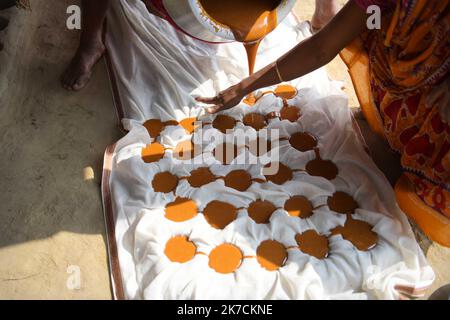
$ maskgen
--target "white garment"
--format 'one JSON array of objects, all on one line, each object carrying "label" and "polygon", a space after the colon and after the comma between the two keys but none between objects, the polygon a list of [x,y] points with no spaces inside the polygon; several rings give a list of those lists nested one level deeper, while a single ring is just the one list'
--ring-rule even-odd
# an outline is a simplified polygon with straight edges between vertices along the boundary
[{"label": "white garment", "polygon": [[[364,150],[363,144],[354,130],[346,98],[338,84],[329,80],[323,68],[293,82],[300,92],[289,104],[300,107],[302,115],[298,122],[272,120],[269,125],[287,135],[300,131],[312,132],[318,139],[322,158],[331,160],[339,167],[339,176],[332,181],[310,176],[303,172],[295,172],[293,180],[281,185],[255,183],[244,193],[225,187],[222,179],[195,190],[185,180],[181,180],[175,194],[196,200],[200,213],[210,200],[226,201],[241,209],[259,198],[269,200],[280,208],[291,195],[305,195],[315,207],[323,204],[337,190],[351,194],[360,205],[353,217],[371,223],[379,237],[378,246],[366,252],[359,251],[340,235],[330,237],[330,256],[322,261],[296,250],[290,250],[286,265],[273,273],[263,269],[255,259],[244,259],[242,264],[233,274],[221,275],[208,267],[208,255],[196,255],[194,259],[184,264],[173,263],[164,254],[165,244],[172,236],[185,235],[198,246],[198,251],[208,254],[217,245],[230,242],[240,248],[244,256],[254,256],[259,243],[268,239],[278,240],[286,247],[295,246],[295,235],[311,229],[328,236],[334,227],[344,224],[346,217],[331,211],[325,206],[315,210],[311,218],[303,220],[288,216],[284,209],[278,209],[272,216],[269,225],[258,225],[248,217],[246,210],[240,210],[237,219],[223,230],[212,229],[201,213],[189,221],[177,223],[164,218],[164,206],[175,199],[175,195],[155,193],[150,183],[157,172],[169,171],[181,177],[188,176],[191,170],[202,165],[181,165],[174,160],[169,150],[159,163],[145,164],[141,158],[141,149],[152,141],[142,123],[149,119],[178,120],[199,115],[206,120],[210,119],[195,102],[193,95],[212,96],[246,76],[247,70],[246,56],[242,45],[237,43],[217,45],[203,43],[183,35],[164,21],[149,14],[140,0],[113,1],[108,17],[107,47],[113,63],[125,116],[123,123],[129,133],[116,144],[109,183],[116,222],[116,239],[125,295],[129,299],[399,299],[395,286],[422,287],[430,285],[435,277],[414,238],[406,218],[397,206],[392,188]],[[255,69],[261,68],[310,35],[307,24],[298,22],[291,15],[262,42]],[[279,144],[280,161],[292,168],[303,169],[315,156],[313,151],[303,153],[293,149],[286,140]],[[241,120],[247,112],[269,112],[282,107],[282,99],[268,94],[252,108],[242,104],[224,113]],[[210,158],[212,172],[221,177],[233,169],[248,169],[254,178],[263,178],[259,164],[223,166]],[[190,137],[180,127],[167,127],[158,139],[167,148]],[[214,142],[204,141],[204,150],[213,150]],[[214,135],[221,135],[216,129],[206,125],[205,130]]]}]

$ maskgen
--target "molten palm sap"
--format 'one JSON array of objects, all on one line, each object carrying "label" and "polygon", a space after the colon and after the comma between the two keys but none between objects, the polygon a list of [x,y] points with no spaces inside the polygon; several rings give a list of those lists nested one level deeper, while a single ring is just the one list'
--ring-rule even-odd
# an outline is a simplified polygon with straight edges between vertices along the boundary
[{"label": "molten palm sap", "polygon": [[257,52],[261,41],[265,36],[276,28],[278,22],[276,9],[281,1],[277,0],[199,0],[206,14],[214,21],[231,29],[237,41],[242,42],[247,52],[248,59],[249,73],[251,76],[253,74]]}]

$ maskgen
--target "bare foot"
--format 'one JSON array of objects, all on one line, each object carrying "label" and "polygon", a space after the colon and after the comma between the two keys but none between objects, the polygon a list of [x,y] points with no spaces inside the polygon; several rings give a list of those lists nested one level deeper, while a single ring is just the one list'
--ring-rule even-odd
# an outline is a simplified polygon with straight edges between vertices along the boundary
[{"label": "bare foot", "polygon": [[340,11],[340,7],[335,0],[317,0],[316,3],[316,8],[313,16],[311,22],[311,26],[313,31],[317,31],[321,29],[333,19],[336,14]]},{"label": "bare foot", "polygon": [[105,51],[105,45],[100,41],[93,41],[88,44],[80,44],[80,45],[76,53],[69,66],[63,74],[61,80],[62,86],[68,90],[78,91],[85,87],[91,78],[92,70],[95,65],[103,55]]}]

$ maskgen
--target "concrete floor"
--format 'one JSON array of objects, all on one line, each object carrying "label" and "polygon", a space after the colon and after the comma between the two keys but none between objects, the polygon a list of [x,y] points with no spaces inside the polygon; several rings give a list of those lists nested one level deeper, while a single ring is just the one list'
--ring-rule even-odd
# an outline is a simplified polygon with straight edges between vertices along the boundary
[{"label": "concrete floor", "polygon": [[[104,62],[96,67],[93,79],[87,88],[79,93],[67,92],[60,87],[58,79],[70,59],[75,48],[78,34],[65,28],[66,8],[74,1],[63,0],[55,1],[35,0],[31,11],[20,11],[16,9],[0,12],[0,16],[11,19],[10,26],[0,34],[0,42],[4,42],[4,49],[0,53],[0,299],[111,299],[105,241],[105,234],[100,193],[100,183],[103,154],[106,147],[120,138]],[[437,276],[434,288],[450,282],[450,251],[430,242],[418,232],[418,238]],[[343,80],[350,99],[350,106],[358,106],[345,66],[338,58],[328,66],[331,78]],[[313,9],[313,0],[301,0],[296,9],[301,18],[309,19]],[[80,270],[80,289],[74,289],[70,286],[77,270]]]}]

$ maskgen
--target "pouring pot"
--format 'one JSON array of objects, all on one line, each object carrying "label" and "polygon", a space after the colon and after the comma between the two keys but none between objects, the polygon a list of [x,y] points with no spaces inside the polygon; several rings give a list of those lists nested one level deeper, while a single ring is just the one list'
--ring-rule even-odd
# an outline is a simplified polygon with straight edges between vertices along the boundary
[{"label": "pouring pot", "polygon": [[[210,19],[204,10],[199,0],[144,0],[147,7],[155,9],[161,13],[162,17],[171,23],[177,29],[194,38],[207,42],[220,43],[236,41],[234,34],[229,28]],[[297,0],[281,0],[276,10],[277,14],[278,24],[282,22],[293,8]],[[216,0],[219,1],[228,1],[226,0]]]}]

